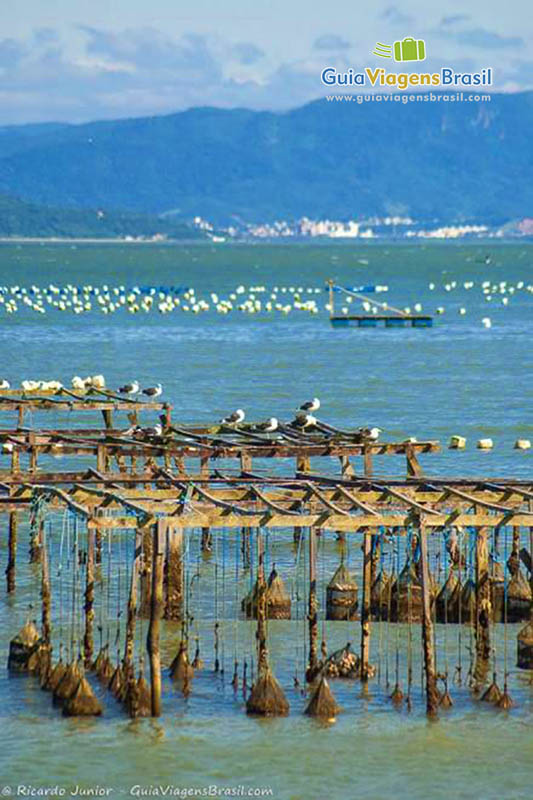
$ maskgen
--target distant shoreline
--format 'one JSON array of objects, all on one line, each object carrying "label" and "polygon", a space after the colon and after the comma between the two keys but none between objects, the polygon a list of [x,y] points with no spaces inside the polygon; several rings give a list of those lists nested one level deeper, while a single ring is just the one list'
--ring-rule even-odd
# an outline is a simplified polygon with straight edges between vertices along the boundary
[{"label": "distant shoreline", "polygon": [[208,244],[213,243],[208,240],[200,240],[195,238],[187,239],[166,239],[162,240],[142,239],[127,239],[119,237],[108,237],[104,238],[88,237],[24,237],[20,236],[14,237],[0,237],[0,244],[13,244],[28,243],[39,244],[43,243],[52,244],[98,244],[153,245],[180,244],[184,243],[188,244],[195,243]]},{"label": "distant shoreline", "polygon": [[79,237],[0,237],[0,245],[17,244],[47,244],[66,245],[70,244],[146,246],[174,246],[178,245],[197,246],[226,246],[230,245],[247,246],[275,245],[284,246],[296,245],[333,246],[337,245],[358,247],[393,246],[412,246],[419,245],[428,246],[442,244],[452,245],[493,246],[504,244],[514,244],[521,245],[532,244],[533,236],[485,237],[453,237],[433,238],[375,237],[371,239],[355,237],[289,237],[227,238],[223,241],[213,241],[209,239],[166,239],[162,240],[138,239],[131,240],[118,237],[109,238]]}]

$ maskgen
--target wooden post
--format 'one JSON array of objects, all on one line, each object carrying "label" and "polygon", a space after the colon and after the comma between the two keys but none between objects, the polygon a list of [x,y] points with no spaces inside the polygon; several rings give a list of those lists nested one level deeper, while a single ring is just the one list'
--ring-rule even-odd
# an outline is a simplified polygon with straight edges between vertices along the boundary
[{"label": "wooden post", "polygon": [[102,531],[98,528],[96,529],[95,538],[96,551],[95,554],[95,564],[101,564],[102,560]]},{"label": "wooden post", "polygon": [[328,283],[329,291],[329,296],[330,316],[330,320],[334,315],[334,300],[333,285],[333,281],[329,279]]},{"label": "wooden post", "polygon": [[[307,456],[296,456],[296,474],[301,473],[306,473],[310,472],[310,458]],[[299,526],[295,526],[293,530],[293,541],[296,546],[299,543],[303,533],[303,528]]]},{"label": "wooden post", "polygon": [[364,476],[372,477],[373,471],[373,466],[371,445],[365,444],[364,443],[363,448]]},{"label": "wooden post", "polygon": [[250,567],[251,556],[250,551],[250,528],[242,527],[241,530],[241,550],[243,569],[248,570]]},{"label": "wooden post", "polygon": [[371,627],[370,618],[371,599],[372,541],[372,534],[368,529],[364,531],[363,548],[363,593],[361,609],[361,660],[360,677],[363,682],[367,682],[369,677],[369,665],[370,631]]},{"label": "wooden post", "polygon": [[209,455],[202,455],[200,459],[200,476],[205,479],[208,479],[210,474],[210,462]]},{"label": "wooden post", "polygon": [[11,471],[14,475],[20,472],[20,452],[15,445],[12,451],[11,458]]},{"label": "wooden post", "polygon": [[256,633],[258,649],[258,674],[261,675],[268,665],[268,655],[266,630],[267,608],[267,587],[264,572],[264,556],[262,534],[260,528],[257,531],[257,548],[258,558],[257,581],[258,590],[257,599],[257,633]]},{"label": "wooden post", "polygon": [[97,468],[96,466],[98,472],[103,473],[106,471],[106,465],[107,457],[106,459],[107,448],[102,443],[97,446]]},{"label": "wooden post", "polygon": [[17,526],[18,522],[16,510],[9,513],[9,530],[8,553],[8,561],[6,570],[7,582],[7,592],[11,593],[15,591],[16,579],[16,562],[17,540]]},{"label": "wooden post", "polygon": [[84,608],[85,616],[85,627],[83,645],[85,667],[89,668],[91,664],[94,650],[94,583],[95,579],[94,575],[95,559],[95,535],[94,528],[89,528],[87,534],[87,552],[86,575],[85,600]]},{"label": "wooden post", "polygon": [[252,472],[252,458],[250,454],[245,450],[240,452],[240,461],[241,473]]},{"label": "wooden post", "polygon": [[44,522],[40,521],[35,529],[33,530],[30,542],[29,555],[29,559],[30,563],[36,563],[41,561],[41,553],[43,534]]},{"label": "wooden post", "polygon": [[212,538],[211,531],[209,527],[203,527],[201,530],[201,548],[202,552],[210,552],[212,548]]},{"label": "wooden post", "polygon": [[130,590],[128,602],[125,642],[124,662],[126,671],[128,675],[133,664],[133,660],[137,607],[137,588],[140,569],[140,564],[142,549],[142,531],[137,527],[135,541],[135,550],[132,568]]},{"label": "wooden post", "polygon": [[476,565],[475,648],[474,686],[478,689],[483,685],[488,674],[491,651],[490,636],[490,624],[492,612],[489,570],[488,547],[488,528],[481,528],[477,530],[476,543]]},{"label": "wooden post", "polygon": [[163,562],[165,539],[165,521],[160,519],[153,526],[152,580],[151,612],[147,640],[147,646],[150,662],[151,688],[152,716],[157,717],[161,715],[161,673],[160,650],[160,622],[163,611]]},{"label": "wooden post", "polygon": [[109,409],[105,409],[101,411],[103,416],[105,426],[108,430],[113,428],[113,414],[111,410]]},{"label": "wooden post", "polygon": [[421,466],[418,460],[413,448],[411,444],[407,444],[405,452],[406,456],[407,468],[407,476],[419,477],[423,474]]},{"label": "wooden post", "polygon": [[423,613],[422,624],[424,663],[426,679],[426,708],[428,716],[433,717],[437,715],[439,696],[437,688],[434,643],[433,621],[431,611],[431,589],[428,556],[428,547],[427,542],[428,530],[421,519],[419,523],[420,557]]},{"label": "wooden post", "polygon": [[352,464],[348,455],[340,455],[339,458],[341,469],[341,476],[347,479],[355,477],[355,470]]},{"label": "wooden post", "polygon": [[314,527],[309,527],[309,597],[308,601],[309,645],[309,653],[308,680],[314,680],[316,672],[318,660],[317,656],[318,650],[318,625],[316,581],[316,532]]},{"label": "wooden post", "polygon": [[43,522],[43,532],[41,550],[40,549],[42,581],[41,589],[42,605],[42,637],[45,644],[49,649],[51,641],[51,595],[49,569],[48,554],[46,540],[46,535]]},{"label": "wooden post", "polygon": [[37,468],[38,460],[38,449],[35,442],[35,431],[28,432],[28,444],[30,445],[29,462],[29,472],[36,472]]},{"label": "wooden post", "polygon": [[182,548],[183,534],[181,529],[168,527],[167,532],[167,543],[165,565],[165,607],[164,618],[168,620],[182,620],[183,585],[183,575]]},{"label": "wooden post", "polygon": [[149,617],[151,612],[152,582],[153,537],[152,524],[141,526],[143,548],[142,546],[143,556],[141,570],[141,592],[140,615],[143,617]]},{"label": "wooden post", "polygon": [[297,473],[306,473],[310,472],[310,456],[300,455],[296,457],[296,469]]},{"label": "wooden post", "polygon": [[[529,527],[529,533],[530,553],[533,561],[533,527]],[[533,599],[533,563],[532,563],[530,571],[530,586]],[[532,601],[530,611],[530,618],[533,622],[533,600]],[[529,501],[529,510],[533,512],[533,501]]]}]

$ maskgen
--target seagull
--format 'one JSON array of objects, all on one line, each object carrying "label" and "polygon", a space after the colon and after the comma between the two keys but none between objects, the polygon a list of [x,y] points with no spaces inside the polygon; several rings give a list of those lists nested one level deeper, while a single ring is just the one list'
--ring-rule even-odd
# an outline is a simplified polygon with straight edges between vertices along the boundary
[{"label": "seagull", "polygon": [[142,429],[143,433],[148,436],[161,437],[163,433],[163,428],[161,424],[157,424],[152,427],[147,427]]},{"label": "seagull", "polygon": [[245,418],[245,412],[241,409],[237,409],[236,411],[221,420],[221,423],[226,424],[237,424],[243,422]]},{"label": "seagull", "polygon": [[306,413],[298,413],[296,417],[292,424],[295,426],[303,429],[312,426],[316,426],[317,422],[316,418],[310,414]]},{"label": "seagull", "polygon": [[266,433],[273,432],[277,430],[279,424],[277,418],[271,417],[263,422],[256,425],[256,430],[261,431]]},{"label": "seagull", "polygon": [[371,441],[377,441],[382,430],[378,427],[362,427],[364,428],[359,428],[358,432],[362,437]]},{"label": "seagull", "polygon": [[0,389],[9,389],[10,387],[10,383],[5,379],[0,379]]},{"label": "seagull", "polygon": [[142,433],[142,428],[138,425],[133,425],[130,427],[120,432],[120,436],[130,437],[134,436],[138,433]]},{"label": "seagull", "polygon": [[301,405],[299,410],[312,413],[318,411],[320,407],[320,402],[319,398],[315,397],[311,400]]},{"label": "seagull", "polygon": [[160,396],[162,393],[162,386],[160,382],[154,387],[149,387],[142,390],[142,393],[147,396],[152,398]]},{"label": "seagull", "polygon": [[78,390],[83,390],[85,387],[85,383],[83,379],[79,376],[74,376],[71,381],[72,388]]},{"label": "seagull", "polygon": [[96,388],[101,389],[105,388],[105,379],[103,375],[99,374],[100,375],[96,375],[92,376],[91,381],[91,385]]},{"label": "seagull", "polygon": [[140,391],[140,387],[138,382],[134,380],[134,381],[119,388],[118,391],[121,394],[136,394]]}]

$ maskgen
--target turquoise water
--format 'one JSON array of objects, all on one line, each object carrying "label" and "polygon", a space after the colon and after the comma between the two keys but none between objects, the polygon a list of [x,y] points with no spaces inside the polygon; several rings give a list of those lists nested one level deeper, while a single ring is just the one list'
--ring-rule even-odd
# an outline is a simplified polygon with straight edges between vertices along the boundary
[{"label": "turquoise water", "polygon": [[[274,415],[286,420],[303,400],[319,395],[322,419],[344,426],[380,425],[385,440],[408,436],[446,441],[452,433],[467,436],[467,449],[422,457],[427,474],[531,476],[531,452],[512,449],[517,437],[533,439],[532,294],[518,289],[503,306],[500,293],[488,302],[480,289],[481,281],[533,284],[533,247],[528,244],[485,243],[481,245],[323,245],[135,246],[5,245],[0,247],[0,284],[186,285],[207,296],[212,291],[227,297],[238,285],[322,287],[329,277],[344,285],[385,284],[390,291],[378,297],[400,307],[420,302],[424,312],[446,307],[432,330],[332,330],[325,311],[326,293],[319,297],[320,313],[292,312],[288,315],[201,314],[70,314],[52,310],[43,316],[24,310],[10,316],[0,311],[0,338],[4,356],[1,376],[16,384],[22,377],[69,380],[73,374],[104,373],[110,386],[136,378],[145,385],[161,380],[176,420],[206,422],[240,406],[252,420]],[[194,534],[188,561],[201,571],[197,600],[200,642],[207,669],[197,674],[187,701],[166,682],[162,718],[130,722],[108,695],[101,720],[64,720],[32,679],[9,678],[4,668],[0,671],[1,779],[16,792],[17,785],[111,787],[114,795],[129,795],[133,786],[218,787],[270,787],[275,798],[442,798],[446,797],[529,798],[531,781],[533,689],[514,671],[516,625],[506,630],[511,694],[517,706],[506,714],[472,700],[466,686],[450,686],[455,705],[435,723],[426,722],[421,694],[418,631],[413,629],[413,709],[396,712],[388,699],[386,664],[393,684],[397,629],[376,623],[372,637],[372,662],[381,668],[364,697],[359,684],[333,681],[334,694],[344,710],[334,726],[322,726],[302,715],[306,700],[292,684],[295,671],[302,679],[306,564],[295,565],[296,555],[286,531],[272,534],[267,549],[293,593],[298,620],[270,624],[270,651],[275,670],[292,706],[288,719],[265,721],[246,718],[242,694],[235,696],[230,684],[233,658],[252,658],[254,625],[236,621],[235,607],[250,583],[241,569],[236,593],[230,577],[236,543],[231,539],[225,552],[220,537],[209,560],[200,559]],[[8,641],[24,620],[28,603],[38,601],[35,569],[25,563],[25,533],[21,527],[18,595],[0,601],[0,638],[5,664]],[[226,599],[218,608],[224,646],[225,677],[213,674],[213,636],[215,585],[219,588],[224,564]],[[440,669],[455,669],[459,656],[458,626],[438,626]],[[358,637],[357,623],[328,623],[324,630],[330,650]],[[320,592],[339,560],[338,545],[329,535],[321,545]],[[179,630],[167,623],[164,634],[164,664],[174,656]],[[376,458],[377,474],[402,474],[402,459]],[[400,679],[406,690],[407,628],[399,629]],[[506,650],[503,626],[497,626],[496,653],[500,684]],[[469,663],[469,631],[463,629],[460,647],[465,674]],[[60,519],[53,519],[52,563],[57,567]],[[493,437],[495,449],[484,454],[474,447],[478,438]],[[360,554],[354,542],[348,561],[359,578]],[[74,421],[65,413],[53,421],[65,425]],[[6,522],[0,552],[6,561]],[[39,417],[32,424],[51,425],[51,419]],[[480,320],[489,315],[493,327],[485,329]],[[455,281],[458,287],[447,292],[443,285]],[[124,553],[126,540],[112,543]]]}]

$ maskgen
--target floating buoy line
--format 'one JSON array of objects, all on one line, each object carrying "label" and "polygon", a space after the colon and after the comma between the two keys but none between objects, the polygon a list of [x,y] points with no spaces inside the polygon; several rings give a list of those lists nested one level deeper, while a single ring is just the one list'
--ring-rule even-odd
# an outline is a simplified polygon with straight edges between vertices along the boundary
[{"label": "floating buoy line", "polygon": [[[313,316],[332,313],[334,309],[328,286],[308,285],[238,285],[223,294],[220,290],[200,291],[192,287],[169,285],[84,284],[79,286],[71,283],[60,285],[52,283],[46,286],[17,284],[0,286],[0,312],[9,315],[26,312],[40,314],[63,312],[76,315],[95,313],[111,315],[121,312],[132,314],[163,314],[182,313],[196,315],[209,313],[223,315],[234,313],[264,316],[280,315],[286,316],[294,312],[301,312]],[[441,291],[446,297],[452,293],[477,292],[488,303],[498,304],[499,309],[512,309],[515,298],[533,295],[533,284],[523,280],[513,282],[505,280],[495,281],[452,280],[439,285],[433,281],[427,286],[432,296]],[[363,315],[382,315],[394,307],[382,301],[373,300],[371,295],[389,292],[388,285],[376,284],[356,287],[335,287],[334,292],[342,291],[342,304],[336,313],[338,318],[353,316],[359,303]],[[468,322],[470,307],[463,302],[459,305],[424,303],[415,298],[410,304],[394,310],[393,319],[412,317],[427,318],[434,314],[456,313]],[[475,321],[484,328],[491,329],[493,322],[492,318],[485,315]]]}]

